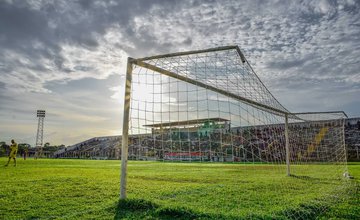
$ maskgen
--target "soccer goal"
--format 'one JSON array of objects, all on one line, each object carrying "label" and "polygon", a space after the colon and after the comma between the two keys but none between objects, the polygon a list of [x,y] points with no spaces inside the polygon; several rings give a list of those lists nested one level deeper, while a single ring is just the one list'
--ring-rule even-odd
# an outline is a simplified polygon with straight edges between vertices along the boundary
[{"label": "soccer goal", "polygon": [[[129,57],[127,67],[122,148],[121,198],[126,198],[126,174],[127,160],[151,160],[175,162],[204,162],[208,163],[225,162],[245,164],[240,169],[272,175],[277,174],[282,177],[273,176],[275,178],[321,178],[340,179],[346,170],[346,154],[344,140],[344,119],[348,116],[343,112],[291,113],[272,95],[254,71],[237,45],[203,50],[175,53],[135,59]],[[291,193],[290,187],[286,193]],[[327,192],[333,192],[331,187]]]}]

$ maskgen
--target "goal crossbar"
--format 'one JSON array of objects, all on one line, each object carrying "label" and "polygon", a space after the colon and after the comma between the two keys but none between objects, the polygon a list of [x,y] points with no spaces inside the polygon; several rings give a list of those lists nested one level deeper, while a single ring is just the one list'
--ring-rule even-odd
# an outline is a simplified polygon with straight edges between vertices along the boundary
[{"label": "goal crossbar", "polygon": [[230,46],[226,46],[213,48],[201,50],[197,50],[182,52],[173,53],[158,55],[141,58],[140,58],[136,60],[142,61],[165,58],[181,56],[188,55],[204,53],[220,51],[227,50],[235,49],[238,53],[241,59],[242,63],[243,63],[247,62],[244,55],[243,54],[240,49],[237,45],[234,45]]}]

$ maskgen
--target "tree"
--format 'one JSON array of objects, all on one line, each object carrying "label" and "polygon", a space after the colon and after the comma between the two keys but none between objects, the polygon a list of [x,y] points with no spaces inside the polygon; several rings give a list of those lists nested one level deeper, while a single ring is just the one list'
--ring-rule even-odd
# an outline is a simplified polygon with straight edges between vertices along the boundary
[{"label": "tree", "polygon": [[9,149],[9,145],[6,144],[6,142],[2,141],[0,143],[0,156],[6,156],[7,154],[7,150]]}]

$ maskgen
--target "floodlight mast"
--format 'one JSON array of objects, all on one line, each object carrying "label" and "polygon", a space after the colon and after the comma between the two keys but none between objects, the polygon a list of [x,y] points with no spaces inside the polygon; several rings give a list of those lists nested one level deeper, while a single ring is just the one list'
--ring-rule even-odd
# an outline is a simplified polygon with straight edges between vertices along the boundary
[{"label": "floodlight mast", "polygon": [[38,125],[36,138],[36,142],[35,146],[36,148],[35,159],[42,156],[43,138],[44,121],[45,115],[45,110],[37,110]]}]

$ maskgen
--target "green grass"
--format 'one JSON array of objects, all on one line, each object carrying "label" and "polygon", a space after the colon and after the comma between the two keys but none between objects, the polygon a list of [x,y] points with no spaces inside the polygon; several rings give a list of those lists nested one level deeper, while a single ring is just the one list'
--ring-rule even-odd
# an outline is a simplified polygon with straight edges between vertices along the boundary
[{"label": "green grass", "polygon": [[37,160],[29,159],[25,161],[18,158],[18,167],[3,167],[1,164],[5,164],[7,158],[0,158],[0,215],[0,219],[132,219],[290,219],[294,218],[313,219],[358,219],[360,214],[359,195],[360,163],[351,163],[348,167],[355,180],[340,181],[331,174],[335,172],[341,173],[336,166],[328,165],[292,165],[292,171],[296,176],[286,177],[285,172],[285,167],[280,165],[276,166],[261,164],[182,163],[140,162],[130,161],[128,168],[128,199],[124,201],[119,201],[120,161],[62,160]]}]

